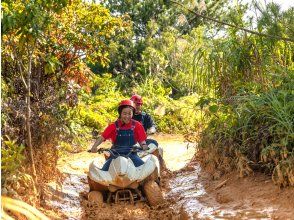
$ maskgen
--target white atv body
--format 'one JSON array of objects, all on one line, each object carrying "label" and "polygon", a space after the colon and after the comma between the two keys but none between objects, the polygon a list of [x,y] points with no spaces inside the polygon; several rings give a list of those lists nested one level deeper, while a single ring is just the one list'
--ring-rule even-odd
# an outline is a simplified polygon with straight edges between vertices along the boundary
[{"label": "white atv body", "polygon": [[156,145],[152,143],[148,145],[148,148],[150,149],[143,151],[139,151],[138,154],[139,157],[143,158],[148,155],[151,154],[153,154],[158,157],[158,156],[162,157],[163,156],[163,152],[162,148],[156,146]]},{"label": "white atv body", "polygon": [[102,204],[103,198],[109,202],[113,201],[116,202],[124,200],[128,200],[133,203],[136,200],[143,200],[144,194],[151,206],[159,204],[164,200],[158,183],[160,179],[160,167],[158,158],[148,152],[144,152],[146,155],[141,158],[144,162],[144,164],[138,167],[134,166],[133,162],[130,158],[123,156],[119,156],[111,161],[110,166],[108,171],[102,171],[97,158],[90,165],[88,178],[90,187],[89,200],[91,200]]}]

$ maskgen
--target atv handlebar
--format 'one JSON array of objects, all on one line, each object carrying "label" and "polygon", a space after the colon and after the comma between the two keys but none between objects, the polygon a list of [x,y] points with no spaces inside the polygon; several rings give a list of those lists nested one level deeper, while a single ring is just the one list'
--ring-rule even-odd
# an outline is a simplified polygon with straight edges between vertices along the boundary
[{"label": "atv handlebar", "polygon": [[[107,151],[111,153],[112,153],[111,151],[116,149],[101,148],[100,147],[97,151],[97,153],[101,154],[102,153],[104,152],[102,151]],[[133,146],[131,152],[136,152],[143,151],[143,148],[140,146],[135,146],[137,145]],[[89,150],[88,148],[87,152],[92,153],[90,148]],[[148,147],[147,151],[149,149]]]},{"label": "atv handlebar", "polygon": [[136,152],[141,151],[144,149],[140,146],[133,146],[132,148],[132,152]]},{"label": "atv handlebar", "polygon": [[[111,149],[103,148],[99,148],[97,151],[97,153],[102,153],[104,151],[108,151]],[[91,149],[88,149],[87,152],[92,153]]]}]

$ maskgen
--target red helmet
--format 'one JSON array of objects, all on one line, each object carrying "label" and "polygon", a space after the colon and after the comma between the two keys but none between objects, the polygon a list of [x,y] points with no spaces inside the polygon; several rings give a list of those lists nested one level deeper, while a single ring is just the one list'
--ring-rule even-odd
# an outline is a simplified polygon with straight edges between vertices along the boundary
[{"label": "red helmet", "polygon": [[143,104],[143,101],[141,96],[137,95],[132,95],[131,99],[129,100],[132,100],[134,103],[139,104]]},{"label": "red helmet", "polygon": [[133,101],[131,100],[123,100],[119,103],[118,110],[119,114],[121,114],[123,108],[126,107],[131,107],[134,113],[135,109],[135,107]]}]

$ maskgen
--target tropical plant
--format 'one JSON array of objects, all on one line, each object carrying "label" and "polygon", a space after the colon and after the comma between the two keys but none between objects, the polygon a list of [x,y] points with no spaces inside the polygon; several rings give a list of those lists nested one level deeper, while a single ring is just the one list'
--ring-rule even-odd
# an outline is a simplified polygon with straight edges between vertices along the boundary
[{"label": "tropical plant", "polygon": [[[10,137],[16,146],[24,146],[25,155],[29,152],[30,158],[26,158],[24,166],[28,166],[28,160],[33,168],[33,176],[46,181],[53,177],[58,177],[56,166],[58,155],[58,143],[68,138],[67,133],[70,122],[67,117],[69,110],[78,104],[78,93],[82,90],[89,92],[92,73],[85,63],[99,62],[103,66],[109,62],[108,58],[109,42],[112,36],[121,34],[128,30],[128,25],[122,18],[111,16],[108,10],[99,5],[78,0],[72,1],[57,0],[51,1],[37,1],[33,0],[19,1],[7,1],[2,2],[3,15],[2,30],[2,86],[3,97],[1,110],[5,113],[1,119],[3,123],[2,130],[3,137],[2,142],[9,141],[6,137]],[[2,171],[2,176],[10,175],[7,169]],[[2,158],[4,161],[8,158]]]}]

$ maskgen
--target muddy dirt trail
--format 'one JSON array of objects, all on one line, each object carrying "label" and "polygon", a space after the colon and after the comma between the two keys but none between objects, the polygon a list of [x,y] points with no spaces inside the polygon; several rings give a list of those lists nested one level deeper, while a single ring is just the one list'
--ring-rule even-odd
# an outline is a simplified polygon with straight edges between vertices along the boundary
[{"label": "muddy dirt trail", "polygon": [[[175,135],[165,135],[161,134],[152,137],[157,140],[164,151],[164,157],[167,167],[170,171],[164,173],[161,183],[166,203],[158,207],[151,208],[144,202],[137,203],[133,205],[123,203],[121,204],[105,204],[101,207],[94,207],[88,204],[87,199],[87,193],[89,190],[87,183],[87,172],[89,163],[95,158],[99,157],[102,165],[104,161],[103,155],[101,155],[84,152],[73,154],[60,158],[58,165],[60,171],[64,174],[65,178],[61,184],[53,183],[48,184],[48,191],[46,201],[46,206],[54,209],[56,214],[57,210],[59,218],[54,215],[50,216],[55,219],[159,219],[246,219],[294,219],[294,188],[280,189],[272,183],[270,177],[260,174],[245,178],[238,178],[238,175],[234,173],[223,177],[218,180],[212,180],[208,174],[201,170],[201,167],[193,157],[197,148],[195,144],[184,142],[183,136]],[[103,148],[111,145],[106,142],[101,145]]]}]

